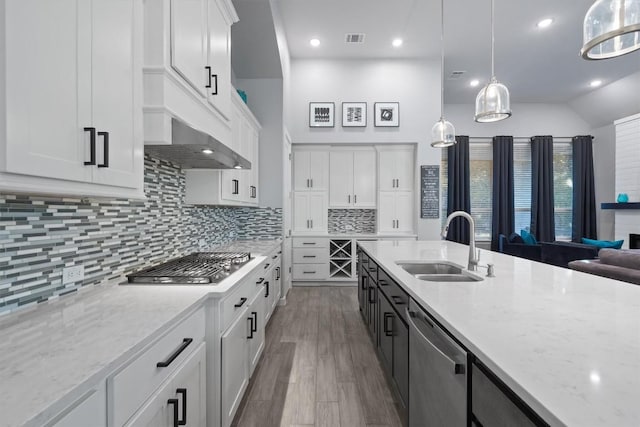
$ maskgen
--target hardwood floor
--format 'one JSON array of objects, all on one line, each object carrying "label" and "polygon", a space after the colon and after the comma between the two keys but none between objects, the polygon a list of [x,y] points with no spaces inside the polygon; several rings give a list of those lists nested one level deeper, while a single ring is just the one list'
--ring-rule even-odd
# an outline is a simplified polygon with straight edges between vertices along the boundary
[{"label": "hardwood floor", "polygon": [[393,395],[390,390],[359,312],[356,287],[293,287],[289,293],[287,305],[278,307],[267,327],[265,350],[232,425],[237,427],[258,426],[314,426],[319,427],[402,426]]}]

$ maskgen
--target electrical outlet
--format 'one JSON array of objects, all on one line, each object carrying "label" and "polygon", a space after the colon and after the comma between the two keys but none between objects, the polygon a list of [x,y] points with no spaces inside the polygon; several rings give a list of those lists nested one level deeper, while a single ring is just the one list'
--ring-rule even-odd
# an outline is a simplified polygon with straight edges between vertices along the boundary
[{"label": "electrical outlet", "polygon": [[63,284],[75,283],[84,280],[84,265],[77,265],[77,266],[67,267],[63,268]]}]

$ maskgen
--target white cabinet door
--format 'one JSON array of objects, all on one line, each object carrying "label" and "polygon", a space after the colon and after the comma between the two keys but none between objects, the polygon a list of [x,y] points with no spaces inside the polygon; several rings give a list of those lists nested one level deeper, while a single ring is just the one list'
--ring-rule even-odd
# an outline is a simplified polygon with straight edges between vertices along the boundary
[{"label": "white cabinet door", "polygon": [[301,150],[293,152],[293,182],[295,191],[324,191],[328,190],[329,182],[329,151],[311,151]]},{"label": "white cabinet door", "polygon": [[320,232],[327,231],[328,227],[328,214],[327,197],[326,193],[310,193],[308,197],[308,211],[311,223],[310,230]]},{"label": "white cabinet door", "polygon": [[375,151],[355,151],[353,158],[353,206],[359,208],[376,208],[376,155]]},{"label": "white cabinet door", "polygon": [[379,152],[378,157],[379,157],[378,180],[379,191],[395,191],[396,185],[396,152],[394,151],[385,150]]},{"label": "white cabinet door", "polygon": [[251,169],[250,192],[250,202],[257,206],[259,203],[259,148],[259,131],[253,128],[252,127],[250,135],[252,151]]},{"label": "white cabinet door", "polygon": [[207,53],[207,0],[171,0],[171,67],[182,76],[189,85],[203,97],[207,96],[206,88],[208,84]]},{"label": "white cabinet door", "polygon": [[414,167],[415,169],[413,150],[404,149],[396,151],[396,191],[413,191],[414,187]]},{"label": "white cabinet door", "polygon": [[395,204],[396,200],[394,192],[386,191],[388,192],[379,192],[378,222],[378,232],[395,232],[396,216]]},{"label": "white cabinet door", "polygon": [[414,228],[414,208],[413,192],[407,191],[396,192],[395,206],[397,223],[396,221],[396,231],[401,232],[413,232]]},{"label": "white cabinet door", "polygon": [[379,150],[379,185],[379,191],[412,191],[414,184],[413,180],[414,174],[414,160],[413,149],[403,148]]},{"label": "white cabinet door", "polygon": [[222,427],[228,427],[231,423],[241,401],[243,395],[247,387],[249,378],[249,365],[248,361],[247,338],[249,335],[250,326],[249,319],[246,308],[232,325],[226,331],[221,338],[222,356],[222,384],[221,388],[222,398]]},{"label": "white cabinet door", "polygon": [[103,381],[99,387],[91,391],[85,396],[66,414],[52,424],[45,424],[54,427],[69,427],[86,426],[99,427],[106,426],[107,419],[106,412],[106,386]]},{"label": "white cabinet door", "polygon": [[209,85],[209,77],[207,76],[207,85],[212,87],[206,88],[208,102],[221,114],[226,118],[229,118],[231,97],[231,88],[230,81],[231,77],[230,54],[231,35],[230,28],[220,10],[217,0],[208,0],[208,66],[207,73],[211,73],[211,84]]},{"label": "white cabinet door", "polygon": [[297,192],[294,193],[293,208],[294,213],[293,222],[293,227],[294,231],[309,231],[310,225],[309,219],[308,202],[308,192],[303,193]]},{"label": "white cabinet door", "polygon": [[266,290],[266,286],[261,286],[248,308],[248,314],[250,329],[247,340],[248,344],[249,377],[252,375],[259,361],[265,346],[265,323],[266,325],[265,313],[267,309],[268,296],[265,298]]},{"label": "white cabinet door", "polygon": [[93,183],[132,188],[138,188],[141,183],[138,177],[142,176],[143,161],[141,140],[142,136],[139,112],[133,109],[140,108],[140,98],[136,90],[135,79],[139,69],[134,62],[140,60],[142,54],[141,49],[137,49],[134,33],[137,24],[134,20],[136,3],[129,0],[92,0],[92,51],[91,62],[92,74],[91,85],[93,118],[92,122],[97,131],[96,152],[97,167],[93,168]]},{"label": "white cabinet door", "polygon": [[353,206],[354,153],[347,151],[331,151],[329,154],[329,204],[330,208],[348,208]]},{"label": "white cabinet door", "polygon": [[206,343],[202,343],[184,362],[143,405],[125,425],[127,427],[173,427],[176,417],[180,425],[197,427],[206,425]]},{"label": "white cabinet door", "polygon": [[4,12],[2,30],[5,34],[5,53],[6,82],[0,82],[6,89],[6,123],[7,129],[6,138],[0,138],[0,144],[6,144],[6,171],[20,174],[90,182],[92,173],[91,168],[84,165],[84,161],[89,160],[89,136],[82,128],[91,126],[90,62],[81,59],[90,58],[91,52],[90,3],[80,0],[45,1],[39,0],[3,1]]}]

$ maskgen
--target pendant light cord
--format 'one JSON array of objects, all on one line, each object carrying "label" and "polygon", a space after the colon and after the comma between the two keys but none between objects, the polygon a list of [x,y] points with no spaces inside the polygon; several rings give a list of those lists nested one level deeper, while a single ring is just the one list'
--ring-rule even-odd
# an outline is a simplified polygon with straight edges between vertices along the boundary
[{"label": "pendant light cord", "polygon": [[444,120],[444,74],[445,70],[444,63],[444,0],[441,0],[441,114],[440,121]]},{"label": "pendant light cord", "polygon": [[491,79],[493,80],[495,76],[495,71],[494,67],[495,59],[495,51],[494,22],[494,0],[491,0]]}]

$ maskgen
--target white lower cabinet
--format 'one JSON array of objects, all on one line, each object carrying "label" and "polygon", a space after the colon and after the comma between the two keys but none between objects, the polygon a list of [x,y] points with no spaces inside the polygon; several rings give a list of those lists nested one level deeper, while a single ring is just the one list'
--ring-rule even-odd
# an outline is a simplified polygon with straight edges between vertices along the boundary
[{"label": "white lower cabinet", "polygon": [[206,353],[205,344],[201,343],[191,356],[178,367],[175,372],[153,395],[125,426],[135,427],[173,427],[177,425],[198,427],[206,425]]},{"label": "white lower cabinet", "polygon": [[247,339],[251,325],[247,309],[244,309],[241,314],[222,336],[221,340],[222,356],[222,385],[221,390],[222,396],[222,427],[229,426],[231,423],[240,403],[249,381],[249,353],[247,347]]},{"label": "white lower cabinet", "polygon": [[248,361],[249,363],[249,377],[253,374],[264,349],[265,343],[265,312],[268,310],[267,307],[266,289],[263,285],[260,289],[264,291],[255,295],[248,309],[250,328],[247,338],[247,342],[249,353]]},{"label": "white lower cabinet", "polygon": [[72,405],[45,425],[47,427],[75,427],[82,426],[101,427],[106,426],[107,421],[106,412],[106,387],[104,381],[101,381],[99,385],[88,392]]}]

